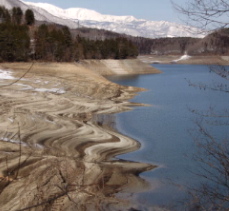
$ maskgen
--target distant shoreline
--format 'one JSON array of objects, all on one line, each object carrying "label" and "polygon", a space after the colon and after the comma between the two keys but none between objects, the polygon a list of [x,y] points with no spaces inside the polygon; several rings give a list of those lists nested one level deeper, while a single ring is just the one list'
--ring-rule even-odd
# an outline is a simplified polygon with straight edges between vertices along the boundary
[{"label": "distant shoreline", "polygon": [[141,55],[137,58],[140,60],[145,63],[152,64],[175,64],[173,63],[180,64],[190,64],[209,65],[229,65],[229,56],[222,56],[218,55],[212,56],[191,56],[181,59],[185,56],[179,55]]}]

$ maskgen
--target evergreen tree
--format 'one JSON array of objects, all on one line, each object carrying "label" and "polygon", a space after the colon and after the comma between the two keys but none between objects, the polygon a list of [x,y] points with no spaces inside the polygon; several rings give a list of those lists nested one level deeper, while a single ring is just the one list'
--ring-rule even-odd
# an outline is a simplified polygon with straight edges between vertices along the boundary
[{"label": "evergreen tree", "polygon": [[29,55],[30,39],[27,26],[21,26],[10,23],[2,23],[4,24],[0,24],[0,60],[3,61],[7,61],[11,62],[16,61],[25,61],[28,59]]},{"label": "evergreen tree", "polygon": [[14,7],[12,11],[12,22],[15,24],[20,25],[22,21],[23,13],[20,7]]},{"label": "evergreen tree", "polygon": [[0,23],[10,23],[11,21],[11,17],[9,11],[4,7],[0,6]]},{"label": "evergreen tree", "polygon": [[59,62],[63,61],[67,61],[64,59],[65,53],[66,51],[67,53],[67,46],[65,45],[65,41],[66,41],[64,37],[64,34],[62,30],[56,30],[56,34],[55,32],[52,36],[54,37],[50,37],[54,42],[55,46],[55,50],[54,57],[55,55],[55,60]]},{"label": "evergreen tree", "polygon": [[65,25],[62,29],[63,35],[64,40],[63,38],[63,44],[67,45],[66,46],[66,47],[70,47],[72,44],[72,38],[71,33],[68,27],[66,26]]},{"label": "evergreen tree", "polygon": [[65,61],[70,61],[74,60],[73,56],[74,52],[73,47],[73,41],[71,33],[68,27],[67,28],[66,26],[62,28],[62,33],[63,37],[61,42],[60,45],[61,43],[61,48],[63,51],[64,52],[62,57],[61,59]]},{"label": "evergreen tree", "polygon": [[37,31],[35,35],[35,41],[36,39],[35,48],[35,53],[36,59],[42,59],[46,58],[47,60],[47,53],[48,55],[47,48],[47,47],[49,35],[48,27],[44,24],[43,24],[39,26]]},{"label": "evergreen tree", "polygon": [[27,25],[33,25],[35,23],[35,19],[33,11],[29,9],[27,9],[25,13],[25,20]]},{"label": "evergreen tree", "polygon": [[[136,57],[138,53],[136,46],[130,41],[125,38],[121,37],[114,39],[96,40],[92,40],[81,37],[78,35],[74,41],[68,27],[59,27],[55,25],[48,25],[42,24],[37,29],[35,33],[35,60],[52,61],[64,62],[77,61],[80,59],[123,59]],[[22,10],[18,7],[12,8],[12,18],[10,15],[9,11],[3,7],[0,7],[0,17],[3,21],[0,25],[0,61],[25,61],[29,58],[30,50],[30,44],[29,29],[26,25],[30,25],[34,23],[35,19],[32,10],[27,10],[25,13],[25,25],[21,25],[23,14]]]}]

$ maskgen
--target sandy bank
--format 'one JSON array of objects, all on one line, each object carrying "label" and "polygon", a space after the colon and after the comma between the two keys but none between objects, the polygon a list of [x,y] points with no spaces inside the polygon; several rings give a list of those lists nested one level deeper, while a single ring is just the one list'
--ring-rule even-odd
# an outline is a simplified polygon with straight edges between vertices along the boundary
[{"label": "sandy bank", "polygon": [[[229,56],[217,56],[219,55],[213,56],[190,56],[189,58],[185,59],[180,59],[183,57],[180,55],[163,55],[159,56],[151,55],[146,55],[142,56],[139,56],[138,59],[147,64],[157,63],[166,64],[176,63],[179,64],[195,64],[212,65],[216,64],[217,65],[229,65]],[[178,60],[180,61],[177,61]],[[177,62],[174,62],[175,61]]]},{"label": "sandy bank", "polygon": [[130,152],[139,149],[140,145],[137,141],[122,135],[110,127],[115,121],[115,117],[108,114],[130,110],[134,104],[129,101],[141,88],[126,87],[115,84],[105,79],[102,75],[113,74],[130,74],[159,72],[145,64],[141,66],[142,63],[137,60],[119,61],[86,61],[79,63],[33,63],[5,63],[0,65],[6,77],[0,80],[0,161],[0,206],[2,210],[12,211],[25,209],[38,211],[49,210],[106,210],[106,206],[113,210],[119,206],[128,210],[134,205],[116,198],[115,193],[131,190],[140,191],[148,186],[147,182],[138,176],[138,174],[151,169],[155,167],[149,164],[112,159],[117,155]]},{"label": "sandy bank", "polygon": [[160,73],[160,71],[144,63],[139,60],[135,59],[130,59],[126,60],[99,60],[101,61],[95,60],[86,60],[82,61],[82,65],[87,68],[98,73],[102,75],[119,75],[138,74],[145,74]]},{"label": "sandy bank", "polygon": [[[51,63],[47,63],[35,62],[32,68],[31,72],[40,73],[42,74],[45,70],[45,73],[50,73],[59,75],[63,72],[66,74],[75,74],[73,73],[84,75],[92,75],[96,77],[99,75],[117,75],[140,74],[149,74],[160,73],[160,71],[141,61],[137,59],[129,59],[125,60],[83,60],[79,62],[75,63],[57,63],[55,62]],[[1,63],[0,66],[6,68],[17,70],[26,70],[31,67],[31,63]]]}]

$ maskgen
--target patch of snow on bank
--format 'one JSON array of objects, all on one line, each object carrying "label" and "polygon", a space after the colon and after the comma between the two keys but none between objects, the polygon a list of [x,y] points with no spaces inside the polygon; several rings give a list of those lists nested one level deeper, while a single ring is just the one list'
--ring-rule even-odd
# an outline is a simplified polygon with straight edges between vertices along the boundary
[{"label": "patch of snow on bank", "polygon": [[67,92],[62,88],[35,88],[29,85],[24,84],[20,83],[15,84],[24,88],[20,89],[23,90],[29,90],[39,92],[50,92],[52,93],[63,94]]},{"label": "patch of snow on bank", "polygon": [[26,143],[19,140],[7,138],[8,137],[1,137],[0,140],[6,142],[14,143],[17,144],[21,144],[25,146],[28,145]]},{"label": "patch of snow on bank", "polygon": [[33,87],[25,84],[17,83],[16,85],[24,87],[21,89],[23,90],[29,90],[33,89]]},{"label": "patch of snow on bank", "polygon": [[178,59],[177,60],[173,60],[174,63],[175,61],[175,63],[179,61],[186,60],[192,57],[186,54],[182,56]]},{"label": "patch of snow on bank", "polygon": [[10,71],[0,69],[0,80],[3,79],[11,80],[16,79],[12,76],[12,72]]},{"label": "patch of snow on bank", "polygon": [[160,64],[162,62],[160,61],[152,61],[149,63],[156,64]]},{"label": "patch of snow on bank", "polygon": [[48,89],[44,88],[36,88],[35,91],[42,92],[51,92],[60,94],[64,94],[65,92],[65,90],[57,88],[52,88]]}]

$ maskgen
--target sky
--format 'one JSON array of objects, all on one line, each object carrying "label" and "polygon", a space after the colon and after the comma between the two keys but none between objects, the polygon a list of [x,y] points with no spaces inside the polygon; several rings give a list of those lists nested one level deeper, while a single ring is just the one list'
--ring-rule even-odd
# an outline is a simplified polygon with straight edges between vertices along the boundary
[{"label": "sky", "polygon": [[[131,15],[139,19],[143,19],[155,21],[167,21],[181,23],[181,19],[178,14],[173,8],[170,0],[26,0],[24,1],[48,3],[65,9],[74,7],[91,9],[103,14],[116,15],[120,16],[121,15]],[[172,0],[178,4],[184,5],[185,0]]]}]

